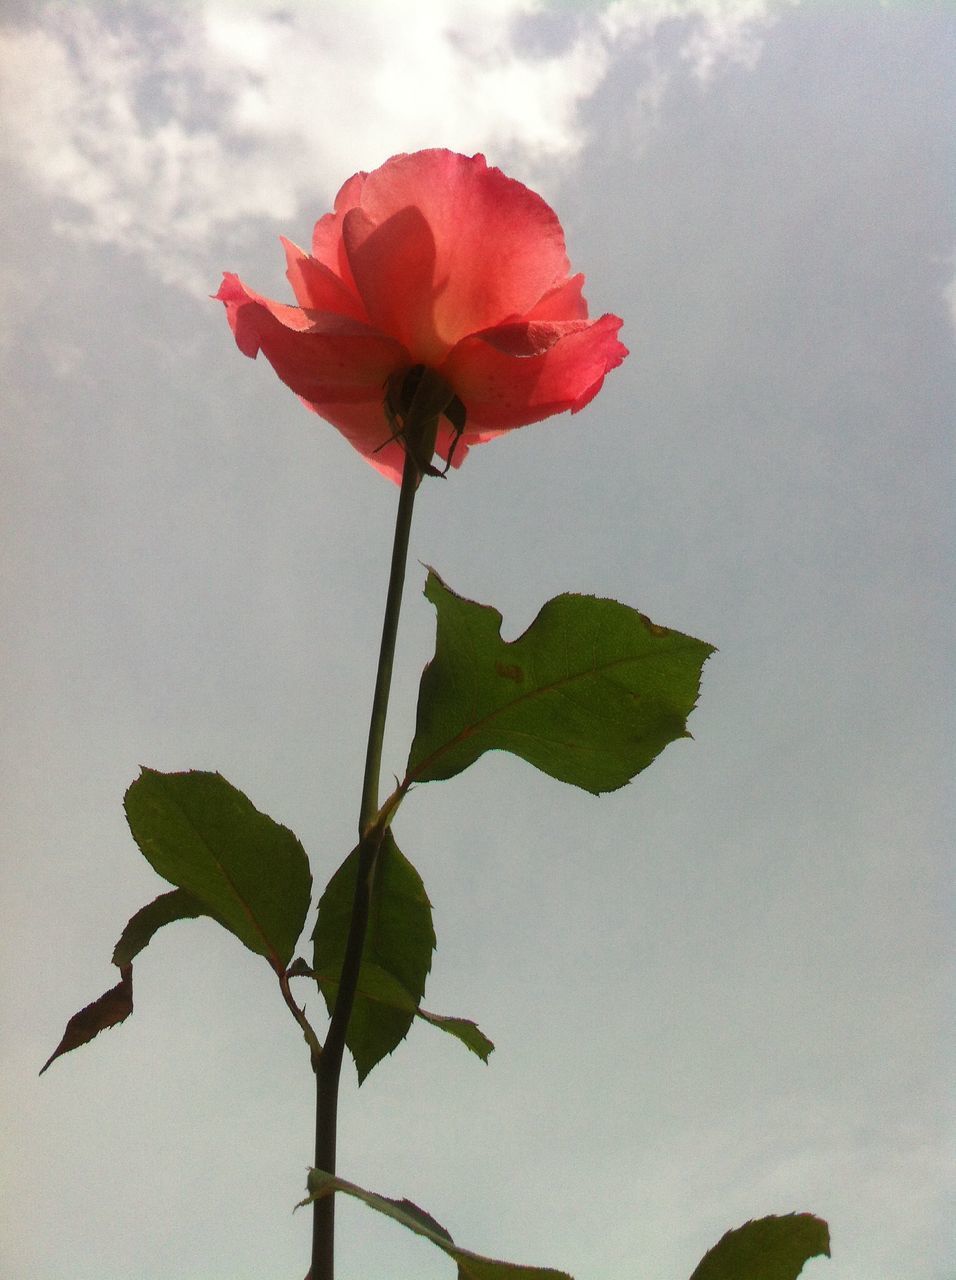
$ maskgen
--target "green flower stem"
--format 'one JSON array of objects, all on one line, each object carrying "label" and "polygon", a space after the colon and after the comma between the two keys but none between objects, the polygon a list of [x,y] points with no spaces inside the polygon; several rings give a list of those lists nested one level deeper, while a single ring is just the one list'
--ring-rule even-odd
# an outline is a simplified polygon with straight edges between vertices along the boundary
[{"label": "green flower stem", "polygon": [[371,714],[359,822],[359,834],[362,838],[378,812],[379,803],[378,796],[383,742],[397,632],[401,605],[414,500],[421,475],[414,458],[409,453],[405,461],[397,515],[378,667]]},{"label": "green flower stem", "polygon": [[[383,741],[415,493],[422,474],[410,449],[406,456],[398,508],[377,675],[373,699],[359,821],[360,853],[354,904],[337,998],[316,1073],[317,1087],[315,1167],[329,1174],[335,1174],[338,1087],[348,1025],[354,1002],[367,927],[376,866],[385,828],[376,822]],[[329,1195],[314,1202],[311,1280],[334,1280],[334,1195]]]}]

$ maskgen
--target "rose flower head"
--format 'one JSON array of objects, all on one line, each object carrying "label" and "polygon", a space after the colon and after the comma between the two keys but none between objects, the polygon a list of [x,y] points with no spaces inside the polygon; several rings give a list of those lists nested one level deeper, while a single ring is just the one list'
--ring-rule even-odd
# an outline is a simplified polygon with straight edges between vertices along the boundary
[{"label": "rose flower head", "polygon": [[223,302],[239,349],[250,358],[262,351],[278,375],[308,407],[337,428],[374,467],[398,482],[407,452],[413,452],[406,426],[424,399],[432,428],[414,446],[419,471],[437,472],[430,464],[433,452],[457,468],[471,446],[563,411],[578,412],[598,393],[606,374],[628,355],[617,337],[622,321],[611,314],[589,321],[581,274],[571,276],[562,229],[555,213],[538,195],[476,156],[435,149],[395,156],[371,173],[357,173],[340,188],[334,210],[316,223],[310,254],[283,238],[289,278],[298,306],[272,301],[250,290],[233,273],[225,273],[217,298]]}]

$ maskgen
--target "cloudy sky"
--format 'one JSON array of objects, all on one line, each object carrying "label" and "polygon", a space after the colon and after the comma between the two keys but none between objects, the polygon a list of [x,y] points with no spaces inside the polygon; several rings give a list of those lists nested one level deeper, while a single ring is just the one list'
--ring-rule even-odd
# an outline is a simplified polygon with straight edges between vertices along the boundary
[{"label": "cloudy sky", "polygon": [[[439,944],[426,1005],[475,1018],[498,1045],[488,1067],[425,1026],[357,1090],[350,1069],[343,1089],[340,1170],[359,1183],[425,1205],[466,1247],[596,1280],[683,1280],[723,1230],[764,1213],[812,1210],[830,1219],[834,1257],[807,1265],[811,1280],[952,1280],[956,1259],[945,1226],[951,1164],[948,837],[954,819],[950,714],[952,428],[956,398],[952,121],[956,118],[956,15],[950,5],[699,0],[360,2],[4,3],[0,20],[3,433],[3,1078],[5,1162],[0,1270],[18,1280],[302,1280],[310,1221],[292,1213],[311,1153],[312,1080],[302,1043],[262,962],[205,920],[170,927],[138,960],[135,1016],[36,1079],[70,1014],[114,981],[109,955],[126,919],[163,888],[128,836],[120,799],[140,767],[217,769],[302,839],[322,883],[352,845],[396,491],[233,342],[214,294],[225,268],[267,295],[287,297],[279,233],[303,244],[344,178],[397,152],[438,145],[487,156],[556,206],[594,311],[621,314],[631,356],[584,414],[530,427],[471,453],[462,471],[420,492],[384,771],[402,769],[435,616],[420,594],[426,561],[461,593],[500,608],[510,638],[561,590],[609,595],[716,645],[691,730],[628,788],[596,800],[501,754],[409,798],[395,830],[433,899]],[[352,1202],[339,1209],[342,1280],[439,1280],[451,1268],[431,1247]]]}]

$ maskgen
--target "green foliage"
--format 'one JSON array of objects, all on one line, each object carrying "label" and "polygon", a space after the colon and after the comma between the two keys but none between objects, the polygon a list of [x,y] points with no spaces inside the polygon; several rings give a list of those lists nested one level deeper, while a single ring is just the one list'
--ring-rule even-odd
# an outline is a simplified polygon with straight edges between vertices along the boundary
[{"label": "green foliage", "polygon": [[216,773],[194,772],[163,774],[146,768],[128,790],[124,802],[130,829],[142,853],[160,875],[190,895],[208,913],[253,951],[266,957],[277,972],[283,972],[291,959],[310,905],[312,880],[306,855],[295,835],[255,808],[245,795]]},{"label": "green foliage", "polygon": [[294,834],[254,808],[248,799],[217,774],[199,772],[164,774],[146,768],[126,792],[125,807],[132,834],[145,857],[158,872],[179,887],[161,895],[132,915],[114,949],[112,960],[122,973],[119,983],[71,1017],[59,1045],[40,1071],[41,1075],[57,1057],[91,1041],[99,1032],[123,1021],[132,1013],[132,962],[160,928],[179,920],[209,916],[235,935],[253,951],[264,956],[278,973],[284,973],[303,926],[311,898],[311,874],[306,856]]},{"label": "green foliage", "polygon": [[457,1263],[459,1280],[572,1280],[566,1273],[547,1268],[531,1267],[491,1259],[457,1247],[449,1233],[427,1213],[409,1200],[394,1200],[366,1190],[352,1183],[312,1168],[308,1178],[308,1196],[301,1204],[308,1204],[336,1192],[346,1193],[362,1201],[371,1208],[401,1224],[413,1232],[431,1241]]},{"label": "green foliage", "polygon": [[458,596],[430,569],[424,593],[437,610],[436,651],[421,680],[416,731],[408,760],[406,784],[454,777],[489,749],[509,750],[553,777],[597,794],[619,788],[650,764],[667,744],[687,734],[686,719],[697,701],[702,664],[715,649],[707,643],[655,625],[635,610],[612,600],[566,594],[547,602],[527,631],[512,643],[500,639],[501,613]]},{"label": "green foliage", "polygon": [[817,1256],[830,1256],[829,1231],[826,1222],[808,1213],[766,1217],[749,1222],[737,1229],[729,1231],[704,1257],[689,1280],[796,1280],[806,1261]]},{"label": "green foliage", "polygon": [[430,1024],[456,1038],[486,1063],[494,1049],[494,1044],[473,1021],[458,1017],[434,1014],[420,1008],[417,1015]]},{"label": "green foliage", "polygon": [[[366,983],[364,987],[361,975],[357,987],[357,994],[379,1004],[389,1005],[406,1013],[410,1012],[430,1025],[452,1036],[483,1061],[487,1062],[495,1047],[493,1041],[483,1033],[474,1021],[462,1017],[436,1014],[419,1007],[412,1010],[410,996],[400,982],[390,977],[378,966],[370,965],[365,969]],[[288,976],[315,978],[315,973],[302,959],[296,959],[288,971]],[[338,983],[325,978],[331,994],[337,989]]]},{"label": "green foliage", "polygon": [[125,927],[114,949],[112,961],[121,971],[121,981],[71,1018],[57,1048],[41,1069],[41,1075],[56,1058],[87,1043],[102,1031],[125,1020],[133,1011],[132,986],[132,961],[148,944],[159,928],[176,921],[210,914],[204,905],[181,888],[163,894],[134,914]]},{"label": "green foliage", "polygon": [[120,968],[130,963],[148,944],[160,928],[175,921],[209,915],[208,911],[200,901],[182,889],[174,889],[161,895],[135,913],[125,927],[121,936],[114,949],[112,963]]},{"label": "green foliage", "polygon": [[[379,1061],[393,1051],[406,1035],[421,1001],[436,939],[432,923],[431,906],[419,874],[399,849],[390,831],[385,834],[378,858],[357,993],[346,1037],[361,1082]],[[313,969],[331,1014],[335,1002],[351,920],[359,858],[357,847],[333,875],[320,901],[317,922],[313,933],[314,949]]]}]

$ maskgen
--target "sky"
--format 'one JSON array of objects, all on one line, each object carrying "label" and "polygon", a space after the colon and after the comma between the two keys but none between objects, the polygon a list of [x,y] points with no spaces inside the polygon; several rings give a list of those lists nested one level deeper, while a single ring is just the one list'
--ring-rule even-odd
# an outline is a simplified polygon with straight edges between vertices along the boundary
[{"label": "sky", "polygon": [[[425,1006],[476,1019],[498,1046],[487,1066],[423,1025],[357,1089],[349,1067],[341,1097],[340,1172],[363,1186],[422,1204],[467,1248],[596,1280],[684,1280],[722,1232],[760,1214],[812,1211],[830,1220],[833,1256],[807,1264],[807,1280],[952,1280],[952,1068],[952,427],[956,402],[955,12],[951,5],[697,0],[290,3],[6,2],[0,11],[2,488],[2,1079],[4,1143],[0,1270],[14,1280],[301,1280],[307,1267],[309,1215],[292,1213],[312,1153],[312,1078],[303,1044],[262,962],[207,920],[165,929],[137,961],[134,1016],[36,1077],[70,1015],[116,980],[109,954],[126,920],[165,887],[132,845],[120,801],[141,767],[217,769],[304,842],[320,886],[352,846],[397,491],[234,343],[214,294],[225,269],[268,296],[288,298],[279,234],[303,244],[349,174],[426,145],[482,153],[554,204],[594,314],[618,313],[631,355],[585,412],[530,426],[471,452],[461,471],[423,487],[416,510],[384,770],[401,772],[413,728],[418,679],[435,641],[421,561],[462,594],[501,609],[511,639],[560,591],[608,595],[717,646],[685,739],[623,790],[595,799],[496,752],[456,779],[417,789],[394,829],[433,900],[438,945]],[[341,1280],[439,1280],[450,1265],[434,1248],[351,1201],[338,1209]]]}]

